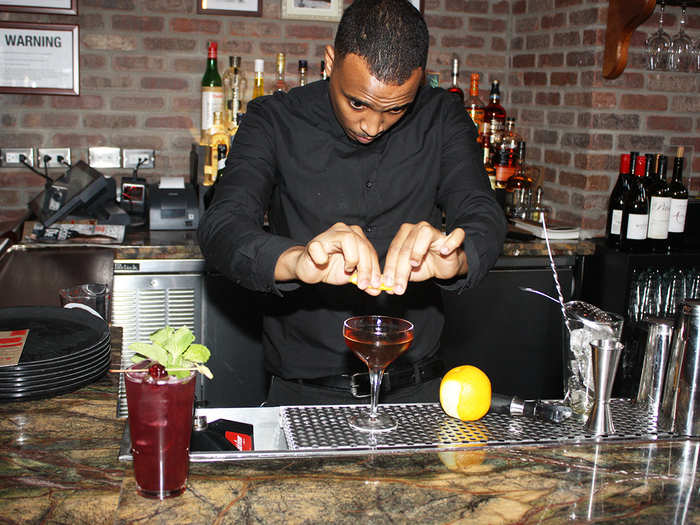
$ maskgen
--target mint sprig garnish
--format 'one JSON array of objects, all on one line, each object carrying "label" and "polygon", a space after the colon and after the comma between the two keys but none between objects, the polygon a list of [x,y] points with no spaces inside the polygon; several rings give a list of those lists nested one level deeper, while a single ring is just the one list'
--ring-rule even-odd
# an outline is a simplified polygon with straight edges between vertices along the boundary
[{"label": "mint sprig garnish", "polygon": [[[195,368],[209,379],[213,379],[213,374],[203,363],[207,362],[211,354],[206,346],[194,343],[195,337],[188,327],[182,326],[176,330],[166,325],[149,336],[151,344],[139,342],[133,343],[128,347],[136,353],[132,358],[132,362],[139,362],[145,359],[149,359],[159,363],[167,369]],[[187,377],[188,371],[174,370],[171,374],[179,378]]]}]

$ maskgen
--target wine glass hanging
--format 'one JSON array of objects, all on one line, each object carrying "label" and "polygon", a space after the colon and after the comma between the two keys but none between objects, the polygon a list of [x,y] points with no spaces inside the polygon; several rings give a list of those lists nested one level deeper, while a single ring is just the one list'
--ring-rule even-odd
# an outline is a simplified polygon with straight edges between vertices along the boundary
[{"label": "wine glass hanging", "polygon": [[645,52],[647,59],[647,68],[652,71],[662,71],[668,69],[669,53],[669,49],[671,41],[669,34],[663,30],[665,4],[661,1],[658,27],[657,31],[648,37],[645,42]]},{"label": "wine glass hanging", "polygon": [[668,67],[670,71],[691,72],[691,65],[693,61],[693,44],[692,40],[685,31],[686,19],[686,7],[682,6],[679,32],[672,37],[669,48],[669,54]]}]

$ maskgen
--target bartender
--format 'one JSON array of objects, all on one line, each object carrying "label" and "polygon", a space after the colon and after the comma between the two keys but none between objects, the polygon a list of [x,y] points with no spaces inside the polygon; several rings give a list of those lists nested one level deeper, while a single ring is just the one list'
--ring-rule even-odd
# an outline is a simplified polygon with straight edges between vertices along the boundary
[{"label": "bartender", "polygon": [[[430,88],[423,83],[429,43],[428,29],[418,10],[405,0],[355,0],[343,13],[333,45],[325,48],[325,66],[329,79],[252,100],[232,145],[213,201],[199,227],[200,246],[207,260],[234,283],[270,295],[263,310],[263,343],[266,368],[272,377],[267,402],[271,405],[366,403],[369,386],[366,366],[346,347],[342,334],[343,320],[354,315],[379,314],[405,318],[415,325],[413,346],[387,369],[381,393],[382,402],[436,402],[444,366],[436,357],[444,321],[440,289],[460,292],[477,284],[497,261],[505,235],[504,213],[495,200],[482,164],[476,140],[476,130],[457,97],[439,88]],[[270,229],[263,227],[266,212]]]}]

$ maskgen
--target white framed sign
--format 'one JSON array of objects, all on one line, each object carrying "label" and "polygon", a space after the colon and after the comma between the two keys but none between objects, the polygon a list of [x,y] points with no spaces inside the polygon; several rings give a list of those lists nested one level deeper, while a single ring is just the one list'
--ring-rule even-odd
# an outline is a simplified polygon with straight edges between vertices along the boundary
[{"label": "white framed sign", "polygon": [[79,42],[78,25],[68,24],[40,24],[16,22],[0,22],[0,92],[9,93],[57,94],[70,95],[79,95]]},{"label": "white framed sign", "polygon": [[201,14],[214,14],[225,15],[248,16],[254,16],[258,17],[262,16],[262,0],[198,0],[197,7],[197,12]]},{"label": "white framed sign", "polygon": [[34,12],[37,13],[61,14],[78,15],[77,0],[0,0],[0,11]]},{"label": "white framed sign", "polygon": [[285,19],[313,20],[338,22],[341,18],[343,9],[343,0],[281,0],[281,17]]}]

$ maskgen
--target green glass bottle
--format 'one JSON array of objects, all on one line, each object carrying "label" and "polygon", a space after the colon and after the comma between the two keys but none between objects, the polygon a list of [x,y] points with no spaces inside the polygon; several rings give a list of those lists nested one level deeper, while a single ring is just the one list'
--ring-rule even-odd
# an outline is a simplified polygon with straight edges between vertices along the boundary
[{"label": "green glass bottle", "polygon": [[213,124],[214,112],[223,112],[224,96],[222,81],[218,71],[217,62],[217,43],[211,40],[208,47],[208,55],[206,69],[201,81],[202,101],[202,121],[201,125],[202,137],[204,137]]}]

